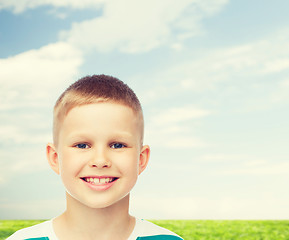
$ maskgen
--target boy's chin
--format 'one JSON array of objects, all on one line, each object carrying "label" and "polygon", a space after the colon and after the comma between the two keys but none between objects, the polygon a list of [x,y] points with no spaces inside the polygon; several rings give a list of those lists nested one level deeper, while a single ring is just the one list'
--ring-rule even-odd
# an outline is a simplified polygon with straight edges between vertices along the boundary
[{"label": "boy's chin", "polygon": [[92,210],[102,210],[116,207],[120,205],[119,203],[122,201],[116,201],[118,202],[110,203],[106,203],[90,204],[85,206],[89,207]]},{"label": "boy's chin", "polygon": [[[130,194],[128,193],[127,195],[120,199],[114,199],[116,200],[110,199],[98,199],[93,201],[92,199],[86,200],[76,200],[76,199],[72,200],[74,203],[74,200],[79,204],[85,207],[87,207],[91,209],[91,210],[104,209],[108,208],[121,206],[122,208],[129,205],[129,200]],[[70,194],[70,197],[68,198],[73,198]]]}]

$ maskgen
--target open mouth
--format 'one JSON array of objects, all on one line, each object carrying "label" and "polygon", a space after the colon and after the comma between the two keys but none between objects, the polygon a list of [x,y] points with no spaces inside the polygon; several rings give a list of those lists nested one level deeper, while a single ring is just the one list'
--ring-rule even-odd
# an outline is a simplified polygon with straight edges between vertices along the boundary
[{"label": "open mouth", "polygon": [[102,178],[98,177],[82,177],[84,178],[80,178],[84,181],[88,183],[90,183],[96,185],[102,185],[113,182],[119,178],[115,177],[100,177]]}]

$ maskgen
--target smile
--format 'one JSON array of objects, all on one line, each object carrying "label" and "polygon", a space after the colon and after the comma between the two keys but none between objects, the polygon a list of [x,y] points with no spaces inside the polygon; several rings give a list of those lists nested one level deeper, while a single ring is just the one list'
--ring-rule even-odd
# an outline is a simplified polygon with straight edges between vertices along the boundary
[{"label": "smile", "polygon": [[114,181],[118,179],[119,178],[113,177],[82,177],[84,178],[80,178],[84,181],[91,184],[98,185],[102,185],[113,182]]}]

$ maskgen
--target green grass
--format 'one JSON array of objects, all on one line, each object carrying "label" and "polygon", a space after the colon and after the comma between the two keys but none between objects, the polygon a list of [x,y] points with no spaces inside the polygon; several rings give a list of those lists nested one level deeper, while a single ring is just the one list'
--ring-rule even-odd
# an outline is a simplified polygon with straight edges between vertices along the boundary
[{"label": "green grass", "polygon": [[44,220],[0,220],[0,240],[4,240],[5,239],[13,233],[19,229],[20,229],[34,225],[39,223],[43,221]]},{"label": "green grass", "polygon": [[221,221],[213,220],[160,220],[154,221],[154,223],[158,225],[162,226],[175,232],[181,236],[186,240],[191,240],[195,239],[200,240],[289,240],[289,221],[244,221],[239,220],[234,221],[228,220]]},{"label": "green grass", "polygon": [[[267,220],[269,221],[236,221],[226,220],[222,221],[212,220],[152,220],[151,222],[169,229],[183,237],[186,240],[258,240],[289,240],[289,220],[280,221]],[[0,220],[0,240],[4,240],[14,232],[19,229],[33,225],[41,222],[44,220]]]}]

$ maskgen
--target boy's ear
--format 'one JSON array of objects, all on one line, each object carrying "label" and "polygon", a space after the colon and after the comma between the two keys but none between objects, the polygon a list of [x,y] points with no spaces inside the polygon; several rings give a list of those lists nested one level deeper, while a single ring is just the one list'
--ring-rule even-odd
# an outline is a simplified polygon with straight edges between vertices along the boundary
[{"label": "boy's ear", "polygon": [[139,175],[144,171],[148,163],[150,155],[150,149],[148,145],[144,145],[142,148],[140,155],[139,164]]},{"label": "boy's ear", "polygon": [[59,164],[58,153],[57,153],[55,145],[51,143],[48,143],[46,147],[46,151],[47,159],[50,165],[54,172],[58,174],[58,176],[60,172],[59,169]]}]

